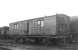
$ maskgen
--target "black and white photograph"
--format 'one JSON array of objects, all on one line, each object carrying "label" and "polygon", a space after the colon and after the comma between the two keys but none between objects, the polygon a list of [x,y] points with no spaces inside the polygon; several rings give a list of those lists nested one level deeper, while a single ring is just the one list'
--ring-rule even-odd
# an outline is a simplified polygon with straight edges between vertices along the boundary
[{"label": "black and white photograph", "polygon": [[78,0],[0,0],[0,50],[78,50]]}]

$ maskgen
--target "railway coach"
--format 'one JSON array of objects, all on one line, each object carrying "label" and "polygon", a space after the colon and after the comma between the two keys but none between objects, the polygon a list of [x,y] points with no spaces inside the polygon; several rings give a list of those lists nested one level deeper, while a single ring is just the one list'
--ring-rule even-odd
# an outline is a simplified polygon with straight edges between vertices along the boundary
[{"label": "railway coach", "polygon": [[10,36],[15,38],[17,42],[21,42],[24,43],[26,42],[29,43],[27,42],[34,43],[49,44],[49,43],[51,44],[55,44],[59,42],[61,43],[65,43],[69,42],[70,34],[70,17],[66,15],[62,14],[57,14],[55,15],[42,17],[38,18],[32,19],[21,21],[16,22],[12,23],[9,24],[9,34]]}]

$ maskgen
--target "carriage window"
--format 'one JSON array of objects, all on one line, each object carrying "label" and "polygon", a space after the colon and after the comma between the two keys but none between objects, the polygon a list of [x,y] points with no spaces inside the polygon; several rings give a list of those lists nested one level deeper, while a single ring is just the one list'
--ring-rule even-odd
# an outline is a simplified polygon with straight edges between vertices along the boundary
[{"label": "carriage window", "polygon": [[44,25],[44,21],[41,21],[41,27],[45,26]]},{"label": "carriage window", "polygon": [[38,21],[39,26],[41,22],[42,21]]},{"label": "carriage window", "polygon": [[14,26],[16,30],[17,25],[14,25]]},{"label": "carriage window", "polygon": [[44,25],[44,21],[38,21],[38,24],[41,25],[42,28]]},{"label": "carriage window", "polygon": [[18,24],[14,24],[14,28],[17,29],[18,29]]}]

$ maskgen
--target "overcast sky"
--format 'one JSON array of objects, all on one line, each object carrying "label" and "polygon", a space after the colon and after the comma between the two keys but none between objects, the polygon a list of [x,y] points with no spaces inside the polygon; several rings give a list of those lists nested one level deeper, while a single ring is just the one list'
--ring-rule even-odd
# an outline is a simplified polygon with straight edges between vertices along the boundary
[{"label": "overcast sky", "polygon": [[3,26],[8,26],[9,24],[9,23],[17,21],[29,19],[34,18],[40,17],[44,16],[53,15],[57,13],[59,13],[66,14],[70,16],[77,16],[78,14],[78,1],[76,0],[0,0],[0,27]]}]

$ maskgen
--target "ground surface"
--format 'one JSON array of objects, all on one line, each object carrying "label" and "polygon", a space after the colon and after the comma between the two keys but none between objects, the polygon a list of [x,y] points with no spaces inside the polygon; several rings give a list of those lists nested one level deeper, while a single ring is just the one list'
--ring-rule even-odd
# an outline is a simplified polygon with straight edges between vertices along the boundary
[{"label": "ground surface", "polygon": [[64,46],[48,46],[36,45],[30,45],[22,44],[24,45],[20,44],[13,44],[0,42],[0,50],[78,50],[78,45],[77,44]]}]

